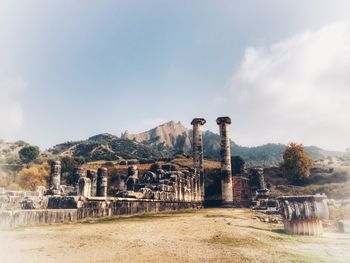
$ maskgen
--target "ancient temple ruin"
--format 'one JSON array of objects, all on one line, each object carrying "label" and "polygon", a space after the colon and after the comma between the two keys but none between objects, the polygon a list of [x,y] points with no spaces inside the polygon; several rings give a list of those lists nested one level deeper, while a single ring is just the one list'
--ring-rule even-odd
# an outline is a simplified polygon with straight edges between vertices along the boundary
[{"label": "ancient temple ruin", "polygon": [[[21,201],[21,207],[27,210],[23,215],[21,211],[7,213],[5,223],[12,226],[22,224],[48,223],[66,221],[73,221],[89,217],[132,215],[142,213],[175,210],[187,208],[202,208],[205,203],[205,178],[202,127],[207,121],[202,118],[194,118],[191,123],[193,127],[193,139],[192,143],[193,167],[179,168],[170,163],[166,163],[155,169],[141,172],[136,165],[129,166],[127,176],[116,192],[109,192],[108,182],[109,174],[107,167],[100,167],[96,170],[85,170],[81,167],[74,169],[73,176],[77,182],[75,186],[66,186],[61,184],[61,161],[52,161],[49,185],[47,190],[39,187],[37,193],[28,193],[24,196],[12,199]],[[230,129],[231,119],[227,117],[220,117],[216,120],[220,133],[220,161],[221,207],[248,207],[265,212],[271,212],[270,205],[277,212],[277,202],[269,199],[269,192],[264,179],[264,169],[258,168],[242,169],[241,174],[232,175]],[[323,199],[319,197],[282,197],[280,201],[285,219],[285,227],[288,232],[317,235],[322,232],[320,220],[324,215],[318,214],[321,208],[325,211]],[[27,209],[36,210],[31,212]]]}]

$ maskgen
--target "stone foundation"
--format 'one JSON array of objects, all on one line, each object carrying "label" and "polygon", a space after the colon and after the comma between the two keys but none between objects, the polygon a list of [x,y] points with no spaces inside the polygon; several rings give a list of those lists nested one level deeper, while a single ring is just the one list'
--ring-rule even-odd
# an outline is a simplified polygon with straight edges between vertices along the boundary
[{"label": "stone foundation", "polygon": [[150,213],[154,213],[168,211],[175,211],[185,209],[192,209],[201,207],[203,203],[152,200],[124,199],[111,198],[107,199],[101,198],[93,198],[83,201],[69,198],[62,200],[60,204],[56,203],[59,199],[52,198],[53,205],[52,206],[64,204],[65,207],[72,206],[78,207],[74,209],[47,209],[41,210],[37,209],[33,210],[6,210],[0,211],[0,228],[9,228],[19,226],[30,226],[44,224],[48,224],[72,222],[76,222],[83,219],[90,218],[110,217],[129,216]]},{"label": "stone foundation", "polygon": [[77,222],[77,209],[48,209],[42,210],[36,209],[38,210],[16,210],[0,211],[0,228],[8,228],[20,226],[28,226],[44,224],[48,224],[68,222]]}]

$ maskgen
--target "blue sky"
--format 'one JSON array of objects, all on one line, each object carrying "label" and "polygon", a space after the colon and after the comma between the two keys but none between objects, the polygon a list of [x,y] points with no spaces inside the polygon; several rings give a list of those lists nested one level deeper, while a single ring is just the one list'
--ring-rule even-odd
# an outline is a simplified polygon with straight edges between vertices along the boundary
[{"label": "blue sky", "polygon": [[293,140],[308,145],[318,145],[328,149],[343,150],[350,145],[349,103],[350,91],[349,27],[350,9],[349,1],[113,1],[12,1],[0,0],[0,138],[10,141],[21,139],[45,148],[64,141],[83,139],[98,133],[107,132],[119,135],[125,130],[134,133],[140,132],[166,121],[173,120],[180,121],[188,127],[193,117],[203,117],[207,119],[206,128],[216,131],[215,118],[220,115],[229,115],[232,119],[232,137],[237,143],[250,146],[271,142],[287,143]]}]

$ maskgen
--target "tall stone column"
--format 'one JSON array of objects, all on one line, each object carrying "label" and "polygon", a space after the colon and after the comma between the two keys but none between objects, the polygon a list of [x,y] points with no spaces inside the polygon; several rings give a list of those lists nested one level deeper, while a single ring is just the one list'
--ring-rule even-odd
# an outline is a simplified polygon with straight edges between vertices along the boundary
[{"label": "tall stone column", "polygon": [[50,186],[49,188],[52,192],[52,194],[60,194],[60,190],[61,172],[61,162],[59,161],[53,161],[51,165],[50,182]]},{"label": "tall stone column", "polygon": [[97,172],[97,181],[96,196],[101,197],[107,197],[107,168],[99,168]]},{"label": "tall stone column", "polygon": [[203,155],[203,151],[202,130],[202,126],[206,123],[205,119],[201,118],[196,118],[192,120],[191,125],[193,125],[193,163],[196,175],[197,173],[198,175],[198,186],[196,196],[198,201],[204,201],[204,174]]},{"label": "tall stone column", "polygon": [[87,178],[89,178],[91,182],[91,196],[96,196],[97,179],[97,176],[96,171],[92,170],[87,170]]},{"label": "tall stone column", "polygon": [[220,128],[220,146],[221,174],[221,178],[222,198],[222,202],[224,206],[229,206],[233,205],[233,187],[232,180],[231,161],[230,138],[229,126],[231,123],[231,119],[228,117],[219,117],[216,121]]}]

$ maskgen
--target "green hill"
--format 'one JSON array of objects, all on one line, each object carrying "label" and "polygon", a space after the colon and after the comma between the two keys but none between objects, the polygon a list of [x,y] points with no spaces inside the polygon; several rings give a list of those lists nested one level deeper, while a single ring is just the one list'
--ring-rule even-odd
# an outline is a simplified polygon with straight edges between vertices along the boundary
[{"label": "green hill", "polygon": [[86,162],[102,160],[113,161],[119,160],[136,159],[158,160],[159,159],[170,158],[173,154],[170,148],[167,147],[162,144],[153,145],[149,145],[131,140],[118,138],[119,137],[109,134],[100,134],[83,141],[69,142],[63,143],[55,146],[49,150],[52,153],[58,155],[65,155],[75,157],[82,157]]}]

